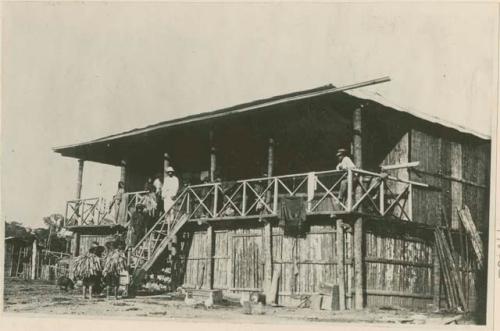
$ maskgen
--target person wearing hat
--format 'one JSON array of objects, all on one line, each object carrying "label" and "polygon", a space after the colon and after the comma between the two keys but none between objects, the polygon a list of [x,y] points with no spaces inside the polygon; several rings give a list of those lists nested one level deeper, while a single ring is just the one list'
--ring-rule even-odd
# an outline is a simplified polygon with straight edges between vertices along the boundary
[{"label": "person wearing hat", "polygon": [[[341,148],[337,151],[336,155],[338,159],[338,163],[336,167],[336,170],[343,170],[356,169],[356,167],[354,163],[348,155],[347,149]],[[338,198],[341,202],[344,202],[348,187],[348,183],[347,179],[343,179],[340,184],[340,186]]]},{"label": "person wearing hat", "polygon": [[164,211],[167,212],[171,207],[174,203],[176,194],[177,194],[179,187],[179,182],[178,178],[174,174],[174,169],[169,166],[166,170],[166,175],[164,178],[162,189],[162,196],[164,204]]}]

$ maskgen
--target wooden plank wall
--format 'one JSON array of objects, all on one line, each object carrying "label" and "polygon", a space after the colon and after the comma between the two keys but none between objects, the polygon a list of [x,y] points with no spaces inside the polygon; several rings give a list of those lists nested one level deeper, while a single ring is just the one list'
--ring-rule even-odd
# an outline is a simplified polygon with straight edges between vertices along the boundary
[{"label": "wooden plank wall", "polygon": [[426,308],[428,303],[432,303],[432,244],[418,238],[408,238],[401,235],[389,234],[367,230],[365,237],[366,253],[365,258],[367,306],[371,307],[394,306],[417,308]]},{"label": "wooden plank wall", "polygon": [[[290,302],[289,298],[296,294],[309,294],[318,290],[320,282],[337,283],[336,276],[336,234],[334,225],[317,225],[312,227],[304,238],[285,237],[281,228],[272,226],[272,249],[273,269],[280,268],[282,272],[279,287],[279,299],[282,304]],[[213,270],[214,276],[213,287],[236,293],[264,290],[264,279],[263,224],[251,228],[215,229],[214,234],[214,241]],[[195,231],[185,257],[185,272],[182,283],[186,287],[206,287],[207,281],[206,264],[209,260],[207,253],[206,231]]]},{"label": "wooden plank wall", "polygon": [[471,139],[464,141],[459,141],[443,138],[436,134],[426,133],[416,130],[411,130],[411,144],[410,157],[411,161],[420,161],[419,171],[411,171],[411,180],[424,182],[432,186],[435,190],[421,189],[415,188],[413,200],[413,213],[416,221],[428,224],[435,224],[441,219],[441,207],[445,210],[447,221],[451,220],[452,228],[458,229],[459,220],[456,210],[466,204],[470,208],[474,220],[480,229],[486,232],[488,227],[489,173],[489,143]]},{"label": "wooden plank wall", "polygon": [[283,305],[297,303],[293,298],[294,295],[303,294],[310,294],[318,291],[321,282],[333,284],[337,284],[336,228],[335,225],[312,225],[304,238],[296,238],[284,236],[281,228],[273,227],[272,232],[273,241],[272,245],[273,265],[273,269],[281,268],[281,276],[279,288],[279,303]]},{"label": "wooden plank wall", "polygon": [[[98,242],[100,246],[101,245],[104,246],[106,242],[114,240],[114,236],[112,235],[86,235],[82,234],[81,236],[80,234],[80,254],[83,254],[88,252],[93,242]],[[71,247],[71,254],[74,255],[74,250],[76,246],[75,239],[76,241],[76,235],[75,235],[72,240]]]},{"label": "wooden plank wall", "polygon": [[[426,308],[427,304],[432,303],[432,244],[425,241],[423,235],[410,237],[383,230],[387,226],[381,226],[382,230],[374,231],[369,226],[365,235],[365,255],[367,303],[370,308],[391,305],[406,307]],[[279,303],[285,305],[297,305],[299,296],[318,292],[321,283],[337,284],[336,226],[333,222],[313,223],[304,237],[300,238],[284,236],[282,229],[276,226],[272,226],[272,248],[273,270],[281,270],[278,292]],[[236,293],[264,290],[263,224],[254,224],[254,227],[230,228],[218,227],[214,232],[213,269],[214,275],[213,287],[227,292]],[[208,283],[207,266],[209,262],[206,231],[202,228],[193,231],[188,237],[192,238],[185,251],[185,272],[183,276],[184,287],[196,287],[207,288]],[[353,278],[352,261],[352,233],[347,228],[344,239],[346,302],[347,308],[352,307]]]},{"label": "wooden plank wall", "polygon": [[204,288],[208,288],[208,281],[207,264],[209,261],[209,257],[207,254],[207,238],[206,231],[197,231],[192,234],[192,240],[190,243],[190,247],[186,256],[184,280],[184,286],[197,288],[199,287]]},{"label": "wooden plank wall", "polygon": [[415,187],[413,191],[413,215],[414,221],[427,224],[433,225],[440,221],[441,209],[443,205],[442,192],[438,191],[442,188],[441,178],[434,175],[440,175],[442,170],[441,153],[442,148],[441,139],[419,131],[411,130],[411,140],[410,161],[419,161],[420,163],[418,170],[423,171],[418,173],[411,171],[411,179],[415,181],[426,183],[436,188],[432,190]]}]

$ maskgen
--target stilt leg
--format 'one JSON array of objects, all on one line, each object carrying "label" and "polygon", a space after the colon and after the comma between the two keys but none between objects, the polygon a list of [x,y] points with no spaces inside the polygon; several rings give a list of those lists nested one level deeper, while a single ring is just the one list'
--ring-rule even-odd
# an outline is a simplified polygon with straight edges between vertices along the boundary
[{"label": "stilt leg", "polygon": [[91,284],[89,287],[89,299],[92,299],[92,295],[93,287]]}]

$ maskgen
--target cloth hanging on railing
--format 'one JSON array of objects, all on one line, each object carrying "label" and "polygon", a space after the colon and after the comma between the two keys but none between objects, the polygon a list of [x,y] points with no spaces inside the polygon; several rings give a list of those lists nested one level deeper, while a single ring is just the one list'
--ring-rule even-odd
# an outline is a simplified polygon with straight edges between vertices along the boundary
[{"label": "cloth hanging on railing", "polygon": [[303,234],[305,230],[306,212],[307,204],[306,200],[302,197],[283,197],[281,201],[279,212],[279,226],[284,229],[284,234],[294,236],[298,235]]}]

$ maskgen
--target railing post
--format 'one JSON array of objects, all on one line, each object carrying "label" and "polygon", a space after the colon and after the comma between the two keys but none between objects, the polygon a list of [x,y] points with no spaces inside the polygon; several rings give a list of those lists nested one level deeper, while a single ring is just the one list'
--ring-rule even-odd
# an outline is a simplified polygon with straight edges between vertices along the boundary
[{"label": "railing post", "polygon": [[243,186],[242,203],[242,216],[245,216],[246,214],[246,210],[247,198],[246,193],[247,195],[247,182],[245,181],[244,180],[242,184]]},{"label": "railing post", "polygon": [[276,176],[274,179],[274,188],[273,205],[273,214],[278,214],[278,202],[279,184],[278,179]]},{"label": "railing post", "polygon": [[215,217],[217,216],[217,212],[218,196],[218,183],[215,183],[214,186],[214,198],[213,213],[213,217]]},{"label": "railing post", "polygon": [[350,212],[352,211],[352,187],[353,189],[352,181],[353,177],[351,168],[350,170],[349,168],[347,171],[347,211]]},{"label": "railing post", "polygon": [[66,204],[65,214],[64,221],[63,225],[66,226],[68,221],[68,201]]},{"label": "railing post", "polygon": [[408,193],[408,207],[409,211],[408,213],[409,221],[412,221],[413,219],[413,215],[412,210],[413,212],[412,205],[412,200],[413,192],[412,194],[413,187],[411,183],[409,184]]},{"label": "railing post", "polygon": [[382,215],[384,214],[385,202],[385,182],[382,178],[379,190],[379,204],[380,214]]},{"label": "railing post", "polygon": [[314,195],[315,176],[314,172],[310,172],[307,176],[307,212],[311,212],[312,202]]}]

